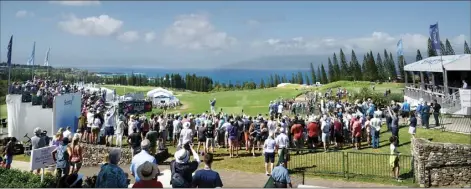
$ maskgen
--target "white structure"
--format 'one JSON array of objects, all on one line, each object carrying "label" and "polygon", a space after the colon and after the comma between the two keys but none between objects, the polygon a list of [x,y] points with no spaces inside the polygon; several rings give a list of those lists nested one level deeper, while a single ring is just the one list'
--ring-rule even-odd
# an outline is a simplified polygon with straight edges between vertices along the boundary
[{"label": "white structure", "polygon": [[179,101],[179,99],[174,96],[173,92],[159,87],[160,88],[156,88],[148,92],[147,93],[147,98],[152,99],[153,105],[166,104],[174,103],[178,103]]},{"label": "white structure", "polygon": [[[449,72],[453,72],[455,82],[457,81],[456,77],[460,77],[458,82],[461,83],[463,79],[469,78],[471,71],[471,54],[463,54],[461,55],[454,55],[430,57],[404,66],[406,87],[405,91],[404,98],[413,104],[417,104],[420,99],[430,102],[436,99],[442,106],[442,112],[449,113],[467,115],[471,115],[471,107],[469,107],[469,99],[471,99],[471,93],[469,88],[465,89],[454,87],[449,87],[450,81],[448,77]],[[420,78],[420,83],[416,84],[414,79],[412,84],[408,83],[408,79],[407,75],[412,72],[419,72]],[[431,74],[430,82],[426,83],[424,78],[426,74]],[[443,76],[443,81],[437,82],[436,77],[441,73]]]}]

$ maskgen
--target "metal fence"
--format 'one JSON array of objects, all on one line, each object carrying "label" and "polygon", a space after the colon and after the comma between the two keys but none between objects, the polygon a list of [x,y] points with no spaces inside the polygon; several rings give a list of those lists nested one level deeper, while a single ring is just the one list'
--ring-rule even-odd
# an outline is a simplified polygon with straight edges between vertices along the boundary
[{"label": "metal fence", "polygon": [[[392,168],[389,163],[391,154],[356,152],[333,151],[329,152],[311,151],[307,149],[300,149],[298,155],[295,149],[290,149],[290,160],[288,163],[288,168],[291,173],[295,174],[310,175],[308,174],[325,175],[334,175],[346,178],[367,176],[368,177],[372,176],[377,177],[392,178]],[[405,179],[413,178],[413,157],[409,155],[399,155],[400,178]],[[304,184],[304,180],[299,183]]]}]

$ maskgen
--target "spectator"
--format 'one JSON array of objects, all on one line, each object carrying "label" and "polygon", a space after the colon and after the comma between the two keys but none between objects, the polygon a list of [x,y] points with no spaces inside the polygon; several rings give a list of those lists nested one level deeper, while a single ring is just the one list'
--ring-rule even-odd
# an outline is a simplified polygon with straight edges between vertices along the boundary
[{"label": "spectator", "polygon": [[352,136],[352,137],[354,141],[354,145],[356,150],[359,150],[361,147],[361,126],[360,115],[356,115],[356,118],[352,126],[352,131],[353,129]]},{"label": "spectator", "polygon": [[141,142],[141,151],[132,158],[130,169],[131,175],[133,175],[135,178],[136,182],[140,182],[140,178],[137,172],[138,167],[148,161],[149,162],[153,162],[151,163],[157,164],[155,157],[151,155],[147,152],[149,152],[150,143],[149,140],[146,139]]},{"label": "spectator", "polygon": [[[45,147],[46,146],[46,142],[44,138],[44,137],[39,136],[41,135],[41,129],[39,128],[35,128],[34,132],[35,134],[36,135],[31,138],[32,147],[32,151],[33,150]],[[39,174],[40,172],[40,168],[39,170],[38,168],[36,173]],[[32,169],[31,172],[33,171]]]},{"label": "spectator", "polygon": [[10,170],[13,159],[15,145],[16,141],[17,141],[15,137],[11,137],[4,150],[5,150],[3,155],[5,156],[5,168]]},{"label": "spectator", "polygon": [[302,148],[303,144],[302,138],[303,130],[302,125],[301,125],[299,120],[295,119],[294,124],[291,129],[291,133],[293,133],[293,145],[295,146],[296,150],[296,154],[299,154],[299,149]]},{"label": "spectator", "polygon": [[375,150],[376,149],[379,147],[379,138],[381,126],[381,119],[379,119],[379,113],[375,113],[373,119],[371,119],[371,130],[372,146]]},{"label": "spectator", "polygon": [[330,118],[326,115],[324,115],[322,121],[321,126],[322,136],[322,140],[324,148],[324,151],[327,152],[329,148],[330,138],[331,126],[331,122]]},{"label": "spectator", "polygon": [[137,169],[137,174],[140,179],[140,181],[136,181],[136,183],[131,187],[134,188],[163,188],[163,186],[161,182],[157,180],[157,178],[160,173],[157,164],[147,161],[140,165]]},{"label": "spectator", "polygon": [[[237,147],[238,139],[237,137],[238,133],[238,127],[235,120],[230,120],[230,123],[226,128],[228,135],[229,152],[230,158],[237,157],[238,157],[238,145]],[[235,155],[234,153],[235,150]]]},{"label": "spectator", "polygon": [[334,126],[333,130],[335,139],[335,144],[336,148],[340,148],[340,150],[343,146],[344,139],[343,134],[343,132],[342,121],[340,117],[336,117],[333,126]]},{"label": "spectator", "polygon": [[389,140],[390,142],[390,160],[389,162],[392,169],[392,173],[394,178],[399,182],[401,182],[401,181],[399,177],[400,172],[399,161],[399,154],[400,154],[397,149],[397,139],[395,136],[391,136]]},{"label": "spectator", "polygon": [[193,176],[192,183],[192,187],[195,188],[212,188],[223,187],[223,186],[219,173],[213,171],[211,167],[213,162],[213,154],[209,153],[208,153],[204,155],[203,160],[205,164],[205,167],[201,170],[196,171],[194,175]]},{"label": "spectator", "polygon": [[149,129],[151,130],[146,134],[146,139],[149,140],[149,152],[151,155],[155,155],[156,153],[157,143],[158,137],[159,139],[158,134],[160,134],[156,131],[156,127],[158,126],[153,126]]},{"label": "spectator", "polygon": [[319,129],[319,125],[315,118],[310,117],[308,125],[307,127],[308,135],[308,148],[310,149],[314,149],[319,142],[319,136],[318,136],[320,128]]},{"label": "spectator", "polygon": [[438,104],[437,100],[434,100],[433,105],[432,103],[433,114],[435,122],[435,125],[438,129],[440,125],[439,122],[439,118],[440,114],[441,106],[442,105]]},{"label": "spectator", "polygon": [[98,172],[95,188],[128,188],[127,179],[126,175],[122,169],[118,166],[121,156],[121,150],[118,148],[113,148],[110,152],[108,158],[109,162],[102,165],[99,174]]},{"label": "spectator", "polygon": [[71,131],[71,127],[69,126],[67,126],[65,131],[64,131],[62,135],[64,135],[61,137],[66,138],[68,138],[70,142],[72,140],[72,136],[73,136]]},{"label": "spectator", "polygon": [[59,182],[60,178],[69,174],[70,167],[69,156],[72,154],[71,149],[68,145],[69,141],[68,138],[64,138],[61,142],[61,145],[55,149],[52,153],[53,160],[56,162],[56,177]]},{"label": "spectator", "polygon": [[416,132],[417,120],[414,113],[410,115],[409,124],[410,122],[409,127],[409,134],[411,134],[414,139],[415,137]]},{"label": "spectator", "polygon": [[124,116],[120,116],[120,118],[117,125],[115,130],[116,132],[115,131],[116,137],[116,146],[122,147],[122,142],[124,131],[126,126],[125,122],[125,118]]},{"label": "spectator", "polygon": [[288,187],[292,188],[291,180],[287,169],[285,164],[282,160],[278,166],[273,169],[271,177],[273,178],[275,187],[278,188],[288,188]]},{"label": "spectator", "polygon": [[422,122],[423,126],[427,129],[429,129],[430,110],[430,107],[426,101],[425,100],[421,109],[421,114]]},{"label": "spectator", "polygon": [[183,125],[184,129],[181,130],[180,134],[179,143],[178,141],[178,146],[181,147],[182,145],[192,141],[193,137],[193,132],[190,128],[190,123],[188,122],[184,122]]},{"label": "spectator", "polygon": [[[113,137],[115,133],[115,129],[114,131],[115,125],[115,118],[114,114],[115,114],[114,110],[111,110],[106,113],[104,126],[105,132],[105,136],[106,136],[105,140],[106,142],[106,146],[111,146],[113,142]],[[110,107],[113,108],[115,107]]]},{"label": "spectator", "polygon": [[99,113],[96,113],[94,116],[92,128],[92,131],[91,144],[98,144],[98,134],[99,134],[102,123]]},{"label": "spectator", "polygon": [[391,125],[392,136],[395,136],[396,138],[396,142],[398,142],[396,145],[400,144],[399,143],[399,123],[398,113],[398,109],[394,108],[392,111],[388,106],[388,109],[390,116],[392,120]]},{"label": "spectator", "polygon": [[264,143],[264,154],[265,160],[264,162],[266,174],[268,177],[270,174],[268,170],[268,165],[270,162],[270,172],[273,170],[275,158],[275,146],[276,144],[274,139],[273,138],[274,133],[271,133]]},{"label": "spectator", "polygon": [[198,143],[197,152],[200,153],[200,147],[202,147],[204,152],[208,152],[206,150],[206,138],[205,133],[207,128],[204,122],[201,127],[200,125],[197,129],[197,137]]},{"label": "spectator", "polygon": [[[199,165],[200,161],[199,156],[193,148],[193,146],[188,143],[183,146],[183,149],[178,150],[175,154],[175,159],[170,163],[171,171],[171,179],[170,183],[173,188],[187,188],[191,187],[192,179],[192,175],[197,169]],[[195,160],[190,162],[190,152],[194,159]]]},{"label": "spectator", "polygon": [[74,173],[78,173],[82,165],[83,155],[82,147],[79,143],[80,137],[77,136],[73,138],[71,149],[71,162],[70,160],[71,167],[71,171],[69,171],[73,174]]},{"label": "spectator", "polygon": [[132,133],[129,135],[128,140],[128,144],[130,144],[133,156],[137,154],[139,151],[140,146],[142,139],[140,134],[138,133],[137,132],[137,128],[135,127],[132,128]]}]

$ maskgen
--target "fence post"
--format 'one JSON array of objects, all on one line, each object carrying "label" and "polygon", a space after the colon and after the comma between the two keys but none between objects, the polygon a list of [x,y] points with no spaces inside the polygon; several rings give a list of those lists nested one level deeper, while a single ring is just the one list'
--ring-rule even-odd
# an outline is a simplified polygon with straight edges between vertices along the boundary
[{"label": "fence post", "polygon": [[[343,162],[346,163],[346,170],[345,174],[347,179],[349,179],[349,165],[348,161],[349,163],[348,158],[348,153],[347,151],[346,154],[344,154],[345,161]],[[346,152],[344,152],[342,152],[344,153]]]}]

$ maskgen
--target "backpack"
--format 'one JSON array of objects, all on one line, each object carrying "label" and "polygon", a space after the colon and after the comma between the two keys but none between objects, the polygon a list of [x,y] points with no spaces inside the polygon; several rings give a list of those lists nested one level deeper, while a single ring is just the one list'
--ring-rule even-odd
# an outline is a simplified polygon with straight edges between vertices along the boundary
[{"label": "backpack", "polygon": [[329,133],[331,125],[331,123],[329,119],[325,121],[326,123],[326,124],[323,129],[323,133]]},{"label": "backpack", "polygon": [[170,183],[172,186],[172,188],[188,188],[192,187],[190,185],[181,174],[176,172],[175,169],[176,162],[174,160],[171,164],[171,178]]}]

